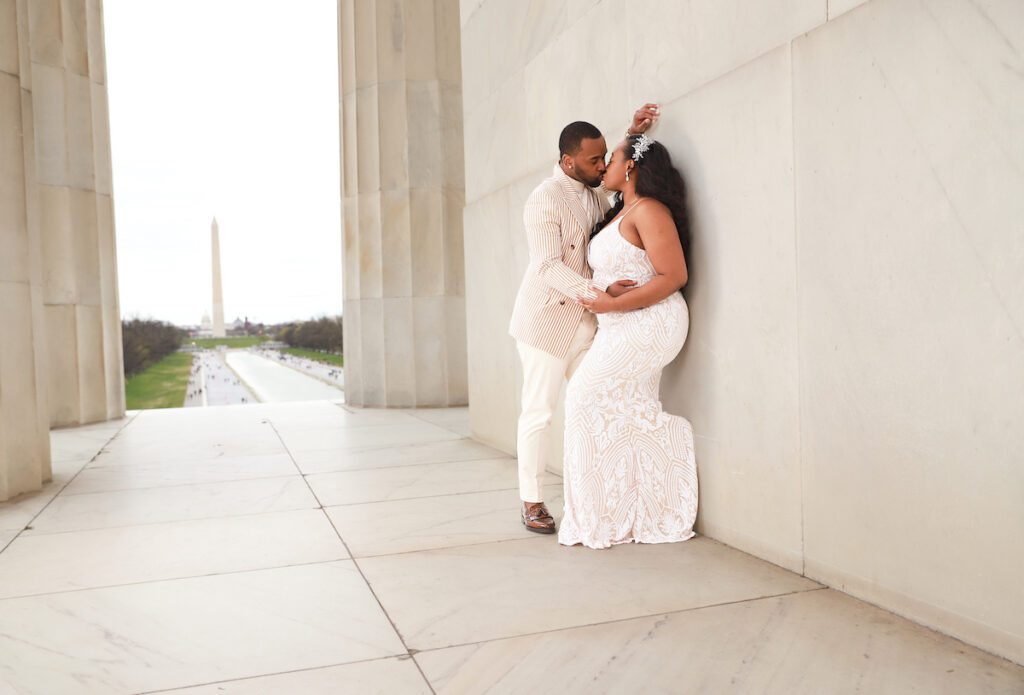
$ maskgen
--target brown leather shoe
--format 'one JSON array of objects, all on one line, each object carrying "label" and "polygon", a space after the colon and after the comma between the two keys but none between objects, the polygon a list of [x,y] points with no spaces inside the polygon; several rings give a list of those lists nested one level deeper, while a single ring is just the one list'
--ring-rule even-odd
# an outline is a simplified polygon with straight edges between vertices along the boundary
[{"label": "brown leather shoe", "polygon": [[554,520],[546,508],[543,502],[532,503],[524,501],[522,509],[522,521],[524,525],[528,530],[539,533],[548,534],[555,533],[556,530]]}]

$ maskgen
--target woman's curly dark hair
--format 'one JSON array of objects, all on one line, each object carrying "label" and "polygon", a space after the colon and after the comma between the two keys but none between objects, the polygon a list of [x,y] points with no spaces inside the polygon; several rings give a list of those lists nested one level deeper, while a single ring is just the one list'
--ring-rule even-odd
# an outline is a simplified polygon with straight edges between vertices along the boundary
[{"label": "woman's curly dark hair", "polygon": [[[631,174],[635,179],[635,193],[640,196],[653,198],[668,207],[676,227],[685,257],[689,260],[690,230],[686,204],[686,187],[681,174],[673,165],[667,149],[660,142],[652,141],[648,149],[639,160],[634,160],[635,166]],[[606,216],[592,232],[591,239],[623,209],[623,201],[621,192],[615,195],[615,203]],[[629,135],[623,154],[628,158],[632,158],[637,144],[640,139],[640,135]]]}]

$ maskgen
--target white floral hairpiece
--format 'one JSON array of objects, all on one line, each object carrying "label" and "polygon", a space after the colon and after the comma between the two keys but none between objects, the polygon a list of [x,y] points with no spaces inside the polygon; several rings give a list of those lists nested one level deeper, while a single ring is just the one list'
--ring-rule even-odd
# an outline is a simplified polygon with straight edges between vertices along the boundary
[{"label": "white floral hairpiece", "polygon": [[639,161],[648,150],[654,141],[647,136],[646,133],[641,133],[634,145],[634,149],[632,157],[633,161]]}]

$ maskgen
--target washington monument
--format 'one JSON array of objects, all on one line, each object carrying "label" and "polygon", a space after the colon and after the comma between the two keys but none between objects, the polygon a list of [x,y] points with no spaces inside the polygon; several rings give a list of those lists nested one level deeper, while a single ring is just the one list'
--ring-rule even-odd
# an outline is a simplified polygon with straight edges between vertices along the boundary
[{"label": "washington monument", "polygon": [[212,243],[212,273],[213,295],[213,314],[212,337],[225,337],[222,285],[220,260],[218,224],[214,216],[212,223],[211,231]]}]

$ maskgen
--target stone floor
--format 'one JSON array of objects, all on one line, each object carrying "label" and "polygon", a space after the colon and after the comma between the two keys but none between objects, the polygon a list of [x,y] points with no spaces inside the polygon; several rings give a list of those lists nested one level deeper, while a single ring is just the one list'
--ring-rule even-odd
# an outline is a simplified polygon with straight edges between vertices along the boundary
[{"label": "stone floor", "polygon": [[[1024,693],[1024,669],[701,536],[672,546],[620,546],[606,552],[560,547],[552,536],[527,535],[518,523],[514,460],[467,438],[466,410],[359,411],[328,401],[141,412],[124,421],[52,433],[55,481],[42,492],[0,506],[0,693],[388,693],[950,693]],[[559,498],[558,478],[551,478],[550,501]]]}]

